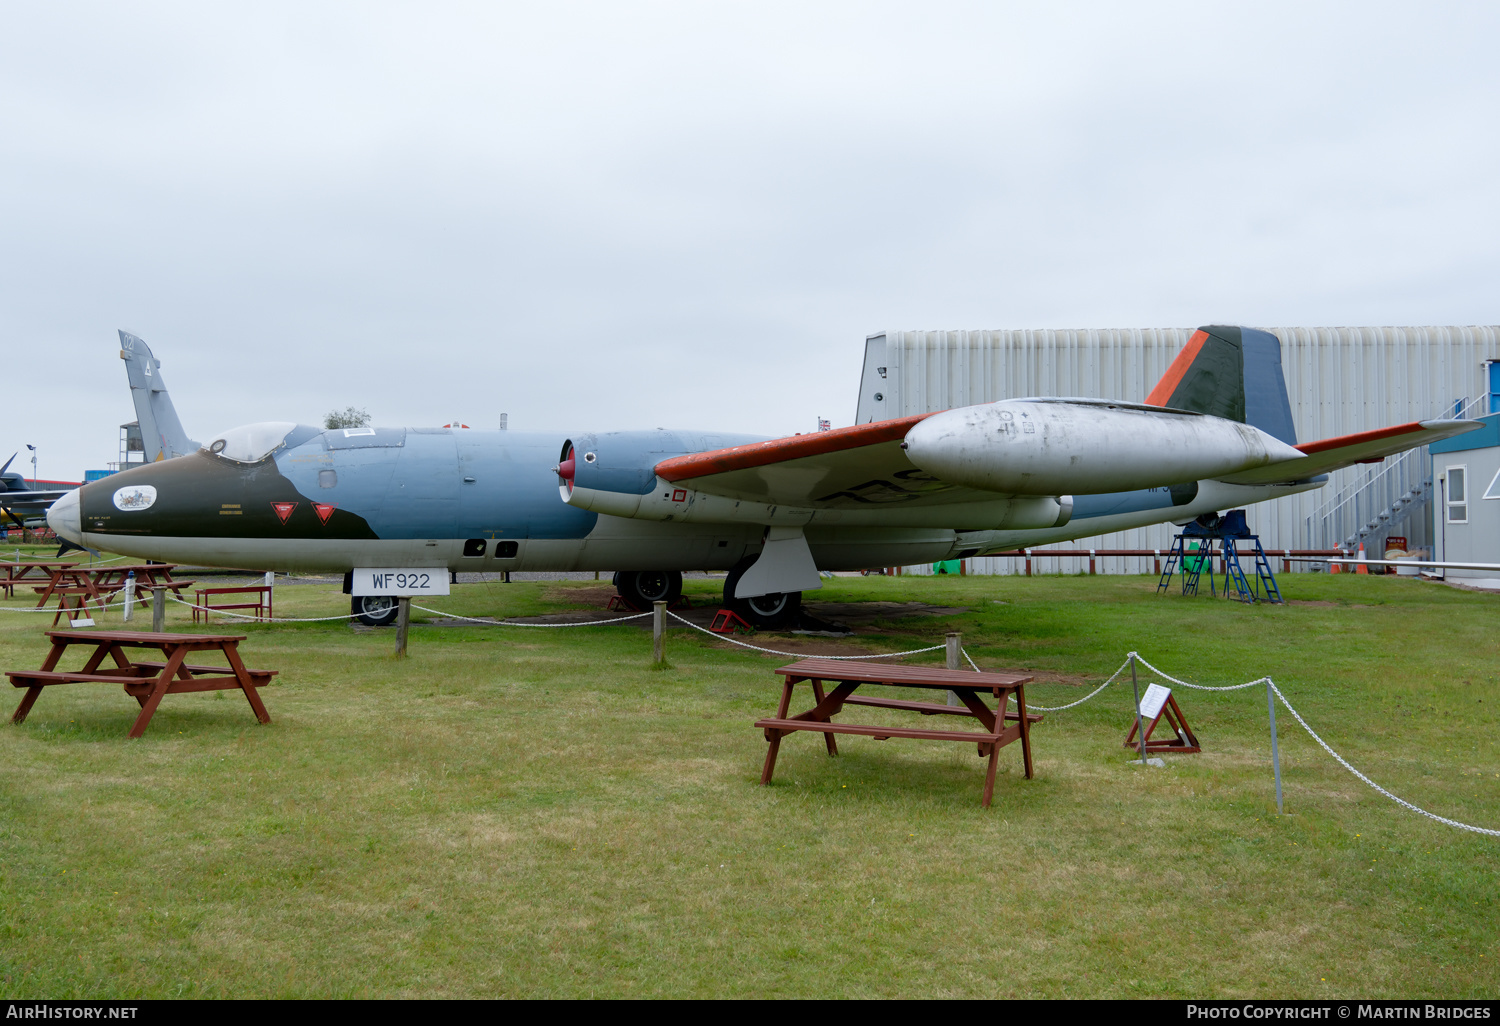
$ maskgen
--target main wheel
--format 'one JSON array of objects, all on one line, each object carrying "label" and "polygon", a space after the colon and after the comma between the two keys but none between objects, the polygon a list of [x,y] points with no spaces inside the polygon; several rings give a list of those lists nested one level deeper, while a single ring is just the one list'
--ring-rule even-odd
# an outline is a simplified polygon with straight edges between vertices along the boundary
[{"label": "main wheel", "polygon": [[351,612],[357,615],[357,619],[368,626],[377,627],[389,625],[395,622],[398,612],[397,598],[389,596],[360,596],[351,598]]},{"label": "main wheel", "polygon": [[682,574],[677,571],[619,571],[614,576],[614,585],[619,595],[636,608],[647,611],[655,601],[674,602],[682,593]]},{"label": "main wheel", "polygon": [[775,629],[789,625],[795,621],[800,611],[802,592],[782,593],[772,593],[751,598],[740,599],[735,596],[735,589],[740,579],[753,563],[752,559],[739,564],[731,570],[726,578],[724,589],[724,604],[758,629]]}]

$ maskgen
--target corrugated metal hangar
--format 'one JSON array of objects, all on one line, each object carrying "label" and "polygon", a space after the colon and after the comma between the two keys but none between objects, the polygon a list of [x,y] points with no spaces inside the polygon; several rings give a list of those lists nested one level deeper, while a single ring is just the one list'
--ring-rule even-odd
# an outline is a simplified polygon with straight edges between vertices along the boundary
[{"label": "corrugated metal hangar", "polygon": [[[856,422],[863,423],[1018,397],[1063,396],[1142,401],[1196,329],[1043,329],[963,331],[890,331],[867,337]],[[1267,328],[1281,343],[1283,365],[1298,441],[1310,441],[1424,419],[1480,416],[1500,408],[1500,326]],[[1409,549],[1433,548],[1431,457],[1424,447],[1377,464],[1335,471],[1325,488],[1249,507],[1247,519],[1267,549],[1325,549],[1364,543],[1369,552],[1381,553],[1387,535],[1405,535]],[[1175,529],[1169,524],[1069,542],[1070,548],[1167,549]],[[1099,572],[1140,573],[1151,571],[1150,557],[1101,557]],[[1012,573],[1021,569],[1013,557],[972,559],[970,573]],[[1077,562],[1038,568],[1039,572],[1075,572]]]}]

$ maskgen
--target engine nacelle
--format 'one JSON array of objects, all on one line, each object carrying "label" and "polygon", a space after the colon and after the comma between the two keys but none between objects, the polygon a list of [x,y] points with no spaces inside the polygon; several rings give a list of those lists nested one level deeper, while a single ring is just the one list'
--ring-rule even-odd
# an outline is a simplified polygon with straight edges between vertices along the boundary
[{"label": "engine nacelle", "polygon": [[1255,427],[1217,417],[1107,401],[1023,399],[962,408],[933,415],[913,426],[902,445],[912,463],[942,480],[977,489],[1021,495],[1094,494],[1127,491],[1220,477],[1273,463],[1302,458],[1303,453]]}]

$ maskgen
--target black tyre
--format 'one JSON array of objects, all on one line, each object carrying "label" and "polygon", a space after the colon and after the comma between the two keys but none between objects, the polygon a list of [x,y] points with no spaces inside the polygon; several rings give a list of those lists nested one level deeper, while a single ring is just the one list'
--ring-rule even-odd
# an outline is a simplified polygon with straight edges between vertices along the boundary
[{"label": "black tyre", "polygon": [[394,624],[398,613],[397,599],[390,596],[366,596],[351,598],[351,612],[357,615],[357,619],[368,626],[379,627]]},{"label": "black tyre", "polygon": [[619,571],[614,576],[614,585],[619,595],[632,605],[641,610],[649,610],[655,601],[674,602],[682,593],[682,574],[677,571]]},{"label": "black tyre", "polygon": [[800,612],[802,592],[773,593],[746,599],[736,598],[735,591],[738,581],[753,563],[753,559],[741,563],[730,571],[725,581],[724,604],[758,629],[775,629],[787,626],[795,622]]}]

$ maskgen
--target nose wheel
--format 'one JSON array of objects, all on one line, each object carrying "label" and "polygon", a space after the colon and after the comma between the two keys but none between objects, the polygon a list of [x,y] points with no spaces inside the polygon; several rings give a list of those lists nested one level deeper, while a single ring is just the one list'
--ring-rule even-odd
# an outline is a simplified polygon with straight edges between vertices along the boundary
[{"label": "nose wheel", "polygon": [[374,627],[386,626],[394,623],[398,612],[397,599],[390,596],[356,596],[351,599],[351,611],[361,623]]}]

